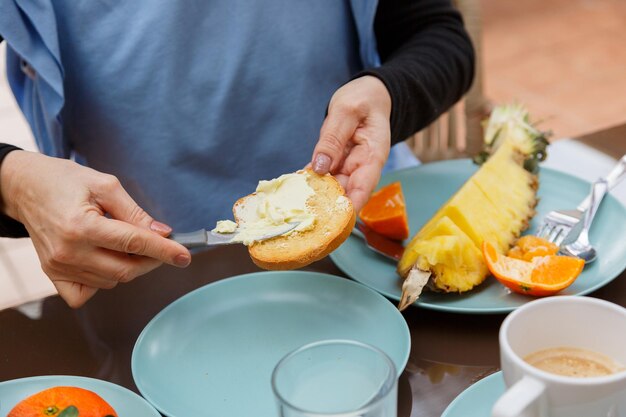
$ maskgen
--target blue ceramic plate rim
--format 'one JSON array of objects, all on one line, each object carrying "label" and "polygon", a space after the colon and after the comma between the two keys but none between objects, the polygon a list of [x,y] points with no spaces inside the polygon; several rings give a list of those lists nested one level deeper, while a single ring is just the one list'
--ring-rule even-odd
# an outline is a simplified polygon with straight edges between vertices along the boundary
[{"label": "blue ceramic plate rim", "polygon": [[[157,417],[161,417],[157,410],[144,398],[132,391],[124,387],[111,382],[99,379],[81,376],[61,375],[43,375],[9,380],[0,382],[0,415],[4,415],[10,410],[20,401],[44,389],[56,386],[74,386],[90,390],[103,397],[116,411],[118,415],[123,416],[124,408],[128,406],[127,401],[131,400],[135,402],[138,407],[143,407],[150,416]],[[22,385],[24,386],[23,391],[30,391],[24,394],[22,398],[8,404],[4,398],[3,388],[12,387],[19,390]],[[33,384],[42,388],[27,388]],[[118,394],[121,398],[109,398]],[[9,409],[4,410],[6,403]],[[148,414],[142,414],[142,416],[148,416]]]},{"label": "blue ceramic plate rim", "polygon": [[357,290],[388,303],[390,308],[390,313],[403,324],[403,340],[401,345],[404,349],[402,357],[397,359],[401,365],[397,370],[397,377],[401,375],[408,362],[411,348],[411,335],[407,324],[402,314],[378,292],[358,282],[334,275],[310,271],[299,271],[266,271],[243,274],[230,277],[207,284],[184,295],[171,303],[158,313],[145,327],[140,334],[134,346],[131,359],[131,371],[138,389],[143,397],[160,412],[167,416],[173,416],[175,411],[168,410],[147,392],[137,380],[138,366],[138,350],[158,321],[167,316],[169,312],[201,292],[210,291],[216,287],[237,285],[241,281],[249,280],[264,276],[295,275],[314,277],[318,279],[334,280],[343,283],[340,285],[351,285]]},{"label": "blue ceramic plate rim", "polygon": [[[455,313],[482,314],[505,314],[514,310],[519,306],[492,307],[486,306],[481,308],[445,305],[441,305],[431,302],[427,302],[418,299],[413,306],[439,311]],[[459,169],[472,164],[471,160],[467,159],[452,160],[433,162],[399,170],[387,173],[380,179],[380,185],[389,183],[408,173],[419,175],[420,170],[435,167],[439,168],[448,166],[452,169]],[[373,289],[388,298],[399,301],[399,293],[390,292],[362,279],[359,274],[353,273],[350,265],[341,257],[342,246],[329,255],[332,261],[349,277]],[[586,295],[606,285],[620,275],[626,268],[626,252],[620,261],[613,263],[609,271],[605,271],[603,278],[596,283],[569,295]],[[564,172],[541,166],[540,173],[546,173],[552,177],[559,178],[584,184],[588,189],[592,186],[588,181]],[[626,217],[626,208],[612,194],[607,194],[604,200],[612,200],[612,205],[616,204]],[[350,235],[349,239],[359,239]],[[530,297],[527,302],[535,299]],[[471,291],[465,295],[471,296]],[[372,253],[372,257],[379,256]],[[553,207],[556,209],[561,207]]]},{"label": "blue ceramic plate rim", "polygon": [[[467,388],[456,397],[446,408],[440,417],[468,417],[467,411],[468,407],[464,403],[471,400],[476,393],[488,389],[493,391],[493,402],[490,407],[492,407],[496,400],[498,395],[504,392],[505,388],[502,371],[498,371],[476,382]],[[483,417],[489,417],[489,413]],[[459,409],[457,413],[457,408]]]}]

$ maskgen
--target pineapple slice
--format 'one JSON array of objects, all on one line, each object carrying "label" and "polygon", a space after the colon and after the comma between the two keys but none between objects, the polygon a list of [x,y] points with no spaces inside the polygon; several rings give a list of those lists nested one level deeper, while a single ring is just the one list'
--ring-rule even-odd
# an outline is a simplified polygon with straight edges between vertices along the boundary
[{"label": "pineapple slice", "polygon": [[446,292],[464,292],[470,290],[484,281],[488,273],[480,248],[484,240],[491,242],[502,252],[507,251],[521,233],[527,228],[536,204],[537,176],[526,169],[530,168],[536,169],[536,162],[545,157],[545,137],[528,123],[528,114],[522,107],[507,106],[496,108],[490,117],[486,132],[493,137],[487,141],[487,152],[482,154],[483,165],[439,210],[414,237],[408,245],[397,267],[398,273],[404,278],[402,295],[399,307],[401,311],[415,301],[421,293],[424,284],[435,290]]},{"label": "pineapple slice", "polygon": [[[444,216],[437,221],[416,243],[411,250],[418,254],[416,262],[417,267],[423,270],[431,269],[434,278],[432,283],[435,289],[446,291],[466,291],[481,283],[486,272],[487,266],[482,260],[481,253],[471,238],[459,228],[451,218]],[[455,273],[448,276],[451,272]]]}]

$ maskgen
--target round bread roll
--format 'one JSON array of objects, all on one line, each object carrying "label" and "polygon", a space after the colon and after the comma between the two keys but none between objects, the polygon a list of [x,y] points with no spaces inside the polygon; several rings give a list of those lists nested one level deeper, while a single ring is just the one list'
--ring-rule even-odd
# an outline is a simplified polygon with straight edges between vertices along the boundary
[{"label": "round bread roll", "polygon": [[[269,270],[289,270],[303,267],[326,256],[342,244],[347,238],[355,225],[356,215],[351,201],[346,197],[344,189],[332,175],[319,175],[308,169],[300,172],[307,172],[307,184],[313,189],[314,194],[307,199],[306,204],[315,216],[313,227],[308,230],[300,231],[296,230],[288,234],[251,244],[248,249],[253,262],[261,268]],[[251,194],[240,199],[236,202],[233,208],[235,218],[239,224],[248,199],[255,194]]]}]

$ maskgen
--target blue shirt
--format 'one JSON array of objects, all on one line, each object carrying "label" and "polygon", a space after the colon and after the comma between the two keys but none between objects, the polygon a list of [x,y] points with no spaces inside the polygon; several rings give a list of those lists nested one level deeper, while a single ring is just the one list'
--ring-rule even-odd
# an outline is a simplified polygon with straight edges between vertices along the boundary
[{"label": "blue shirt", "polygon": [[9,82],[42,151],[50,156],[73,157],[93,168],[116,175],[133,198],[154,217],[181,231],[213,226],[215,220],[231,217],[232,204],[240,197],[253,191],[258,179],[267,179],[302,168],[310,159],[328,102],[335,90],[361,68],[379,65],[373,29],[376,0],[263,0],[200,0],[180,2],[157,2],[153,0],[78,2],[71,0],[10,0],[0,14],[0,32],[9,44],[7,63]]}]

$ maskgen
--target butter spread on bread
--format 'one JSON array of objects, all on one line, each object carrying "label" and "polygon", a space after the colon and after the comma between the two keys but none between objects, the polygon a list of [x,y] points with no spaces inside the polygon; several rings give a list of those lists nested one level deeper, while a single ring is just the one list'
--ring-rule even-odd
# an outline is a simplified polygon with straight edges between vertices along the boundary
[{"label": "butter spread on bread", "polygon": [[230,221],[219,221],[214,231],[220,233],[231,233],[238,229],[238,234],[234,237],[233,241],[241,242],[248,246],[265,236],[274,232],[277,228],[281,228],[290,223],[299,223],[297,227],[286,233],[287,234],[309,230],[313,228],[315,223],[315,216],[307,204],[308,199],[316,193],[307,183],[308,171],[300,171],[295,173],[285,174],[277,178],[268,181],[264,180],[260,181],[254,194],[246,197],[246,204],[241,206],[237,213],[237,223]]},{"label": "butter spread on bread", "polygon": [[[235,203],[233,210],[238,226],[249,238],[244,238],[243,243],[247,245],[252,260],[262,269],[279,270],[300,268],[324,257],[346,240],[354,226],[356,217],[351,201],[346,197],[344,189],[332,175],[319,175],[307,169],[285,175],[270,181],[261,181],[256,192],[242,198]],[[286,234],[262,241],[255,241],[253,237],[267,234],[268,228],[279,227],[293,221],[300,222],[299,226]]]}]

